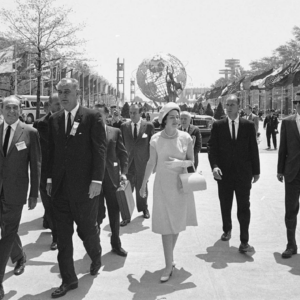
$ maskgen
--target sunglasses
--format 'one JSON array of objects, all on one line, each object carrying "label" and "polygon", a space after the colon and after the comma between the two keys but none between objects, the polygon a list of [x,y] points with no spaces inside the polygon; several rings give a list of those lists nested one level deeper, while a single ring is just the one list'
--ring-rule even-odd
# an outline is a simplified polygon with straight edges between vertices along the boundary
[{"label": "sunglasses", "polygon": [[294,103],[295,105],[300,104],[300,100],[296,101],[293,101],[293,105]]}]

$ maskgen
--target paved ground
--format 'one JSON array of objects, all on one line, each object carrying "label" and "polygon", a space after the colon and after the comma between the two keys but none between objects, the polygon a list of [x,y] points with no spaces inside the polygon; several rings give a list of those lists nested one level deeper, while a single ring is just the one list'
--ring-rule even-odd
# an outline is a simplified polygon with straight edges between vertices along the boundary
[{"label": "paved ground", "polygon": [[[145,220],[135,212],[131,224],[120,230],[123,247],[130,253],[126,259],[110,253],[110,229],[106,221],[103,225],[101,236],[103,251],[103,265],[98,277],[89,276],[90,261],[78,237],[74,234],[75,251],[74,255],[76,270],[79,276],[79,288],[68,293],[63,299],[78,300],[82,299],[127,300],[131,299],[138,300],[181,300],[185,299],[220,300],[300,299],[300,254],[288,260],[282,260],[280,254],[285,248],[286,242],[284,220],[284,194],[283,185],[276,180],[277,151],[266,151],[265,131],[261,129],[262,137],[259,145],[262,172],[260,180],[252,187],[251,200],[252,216],[250,231],[250,244],[254,246],[256,251],[253,255],[243,255],[237,252],[239,244],[239,231],[236,216],[236,206],[233,207],[233,238],[228,242],[220,242],[221,228],[221,218],[217,193],[217,186],[212,177],[206,153],[201,153],[199,167],[207,179],[208,191],[195,193],[198,219],[199,225],[180,234],[175,254],[177,264],[174,274],[169,282],[162,284],[159,281],[164,262],[160,236],[151,232],[151,220]],[[50,233],[42,228],[42,219],[43,209],[40,202],[34,211],[24,210],[20,233],[28,259],[25,273],[20,277],[13,276],[13,266],[9,263],[4,284],[6,295],[5,299],[20,299],[24,300],[39,299],[49,299],[51,292],[61,283],[56,257],[57,253],[49,250]],[[152,206],[152,193],[150,192],[149,203]],[[153,183],[153,177],[150,181],[150,191]]]}]

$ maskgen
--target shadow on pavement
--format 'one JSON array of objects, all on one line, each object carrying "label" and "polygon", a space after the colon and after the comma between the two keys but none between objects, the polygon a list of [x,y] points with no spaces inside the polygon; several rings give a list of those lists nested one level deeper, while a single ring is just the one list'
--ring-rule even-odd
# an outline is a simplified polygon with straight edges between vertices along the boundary
[{"label": "shadow on pavement", "polygon": [[300,255],[294,255],[290,258],[286,259],[284,259],[281,257],[281,253],[275,252],[273,253],[276,263],[290,267],[291,269],[289,272],[294,275],[300,275]]},{"label": "shadow on pavement", "polygon": [[212,263],[212,268],[217,269],[222,269],[228,267],[229,262],[230,263],[239,263],[252,262],[255,260],[251,257],[256,253],[254,252],[249,254],[245,254],[239,253],[238,249],[237,247],[229,246],[229,241],[225,241],[219,240],[212,246],[207,248],[207,254],[203,254],[195,255],[199,258],[209,263]]},{"label": "shadow on pavement", "polygon": [[102,256],[101,261],[102,261],[103,271],[107,272],[111,272],[119,269],[124,267],[125,261],[126,261],[126,257],[122,257],[115,254],[111,252],[107,252],[106,254]]},{"label": "shadow on pavement", "polygon": [[23,236],[28,234],[29,232],[30,231],[45,230],[43,227],[43,219],[40,217],[38,218],[28,222],[22,223],[20,224],[18,232],[19,236]]},{"label": "shadow on pavement", "polygon": [[[81,300],[85,298],[85,297],[88,293],[91,287],[96,276],[91,276],[90,274],[86,274],[86,275],[79,279],[79,285],[77,289],[68,292],[63,298],[65,300],[71,299],[72,300]],[[18,299],[20,300],[34,300],[34,299],[38,300],[45,299],[49,299],[51,298],[51,294],[57,287],[50,289],[39,294],[35,295],[25,295],[21,298]]]},{"label": "shadow on pavement", "polygon": [[[149,226],[143,226],[143,223],[142,223],[145,219],[144,220],[143,216],[138,216],[130,222],[130,223],[126,225],[128,226],[120,227],[120,236],[124,234],[132,234],[136,233],[149,229]],[[104,231],[105,229],[108,226],[105,226]]]},{"label": "shadow on pavement", "polygon": [[13,290],[12,290],[7,293],[6,294],[5,288],[4,286],[5,295],[4,299],[7,300],[11,298],[17,294],[17,291]]},{"label": "shadow on pavement", "polygon": [[173,293],[177,291],[194,288],[197,286],[192,282],[185,282],[192,274],[188,272],[181,268],[180,270],[175,268],[172,276],[169,281],[165,283],[161,283],[160,279],[163,269],[153,272],[145,271],[144,275],[140,279],[140,281],[133,277],[133,274],[129,274],[127,277],[130,284],[128,290],[135,295],[131,298],[134,300],[152,300],[159,299],[158,296],[166,295]]}]

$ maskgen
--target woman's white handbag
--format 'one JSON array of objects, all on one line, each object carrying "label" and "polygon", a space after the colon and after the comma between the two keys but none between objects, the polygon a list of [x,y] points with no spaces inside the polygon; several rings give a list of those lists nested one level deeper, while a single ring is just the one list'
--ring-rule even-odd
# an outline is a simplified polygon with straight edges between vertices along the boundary
[{"label": "woman's white handbag", "polygon": [[179,175],[182,185],[183,190],[185,193],[197,191],[206,190],[207,188],[206,181],[203,175],[197,172],[193,173],[187,173],[181,174]]}]

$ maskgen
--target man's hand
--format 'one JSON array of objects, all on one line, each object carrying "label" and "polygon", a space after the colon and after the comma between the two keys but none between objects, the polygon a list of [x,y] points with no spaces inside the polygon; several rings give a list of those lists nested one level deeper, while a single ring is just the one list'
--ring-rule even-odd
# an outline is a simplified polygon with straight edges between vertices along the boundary
[{"label": "man's hand", "polygon": [[142,184],[140,191],[140,195],[143,199],[144,198],[147,196],[146,191],[146,185]]},{"label": "man's hand", "polygon": [[223,175],[220,168],[217,167],[213,169],[213,174],[214,178],[218,180],[222,180],[222,177],[221,176]]},{"label": "man's hand", "polygon": [[260,177],[260,175],[253,175],[253,179],[252,183],[254,183],[258,181]]},{"label": "man's hand", "polygon": [[52,188],[52,183],[47,183],[46,188],[46,189],[48,196],[51,196]]},{"label": "man's hand", "polygon": [[277,175],[277,179],[281,182],[283,182],[284,175],[279,173]]},{"label": "man's hand", "polygon": [[37,203],[37,197],[29,197],[28,202],[28,209],[31,210],[35,208]]},{"label": "man's hand", "polygon": [[121,174],[120,177],[120,182],[125,182],[127,180],[127,176],[125,174]]},{"label": "man's hand", "polygon": [[101,192],[102,184],[94,182],[91,182],[90,186],[89,187],[89,198],[92,199],[96,196],[98,196],[100,193]]}]

